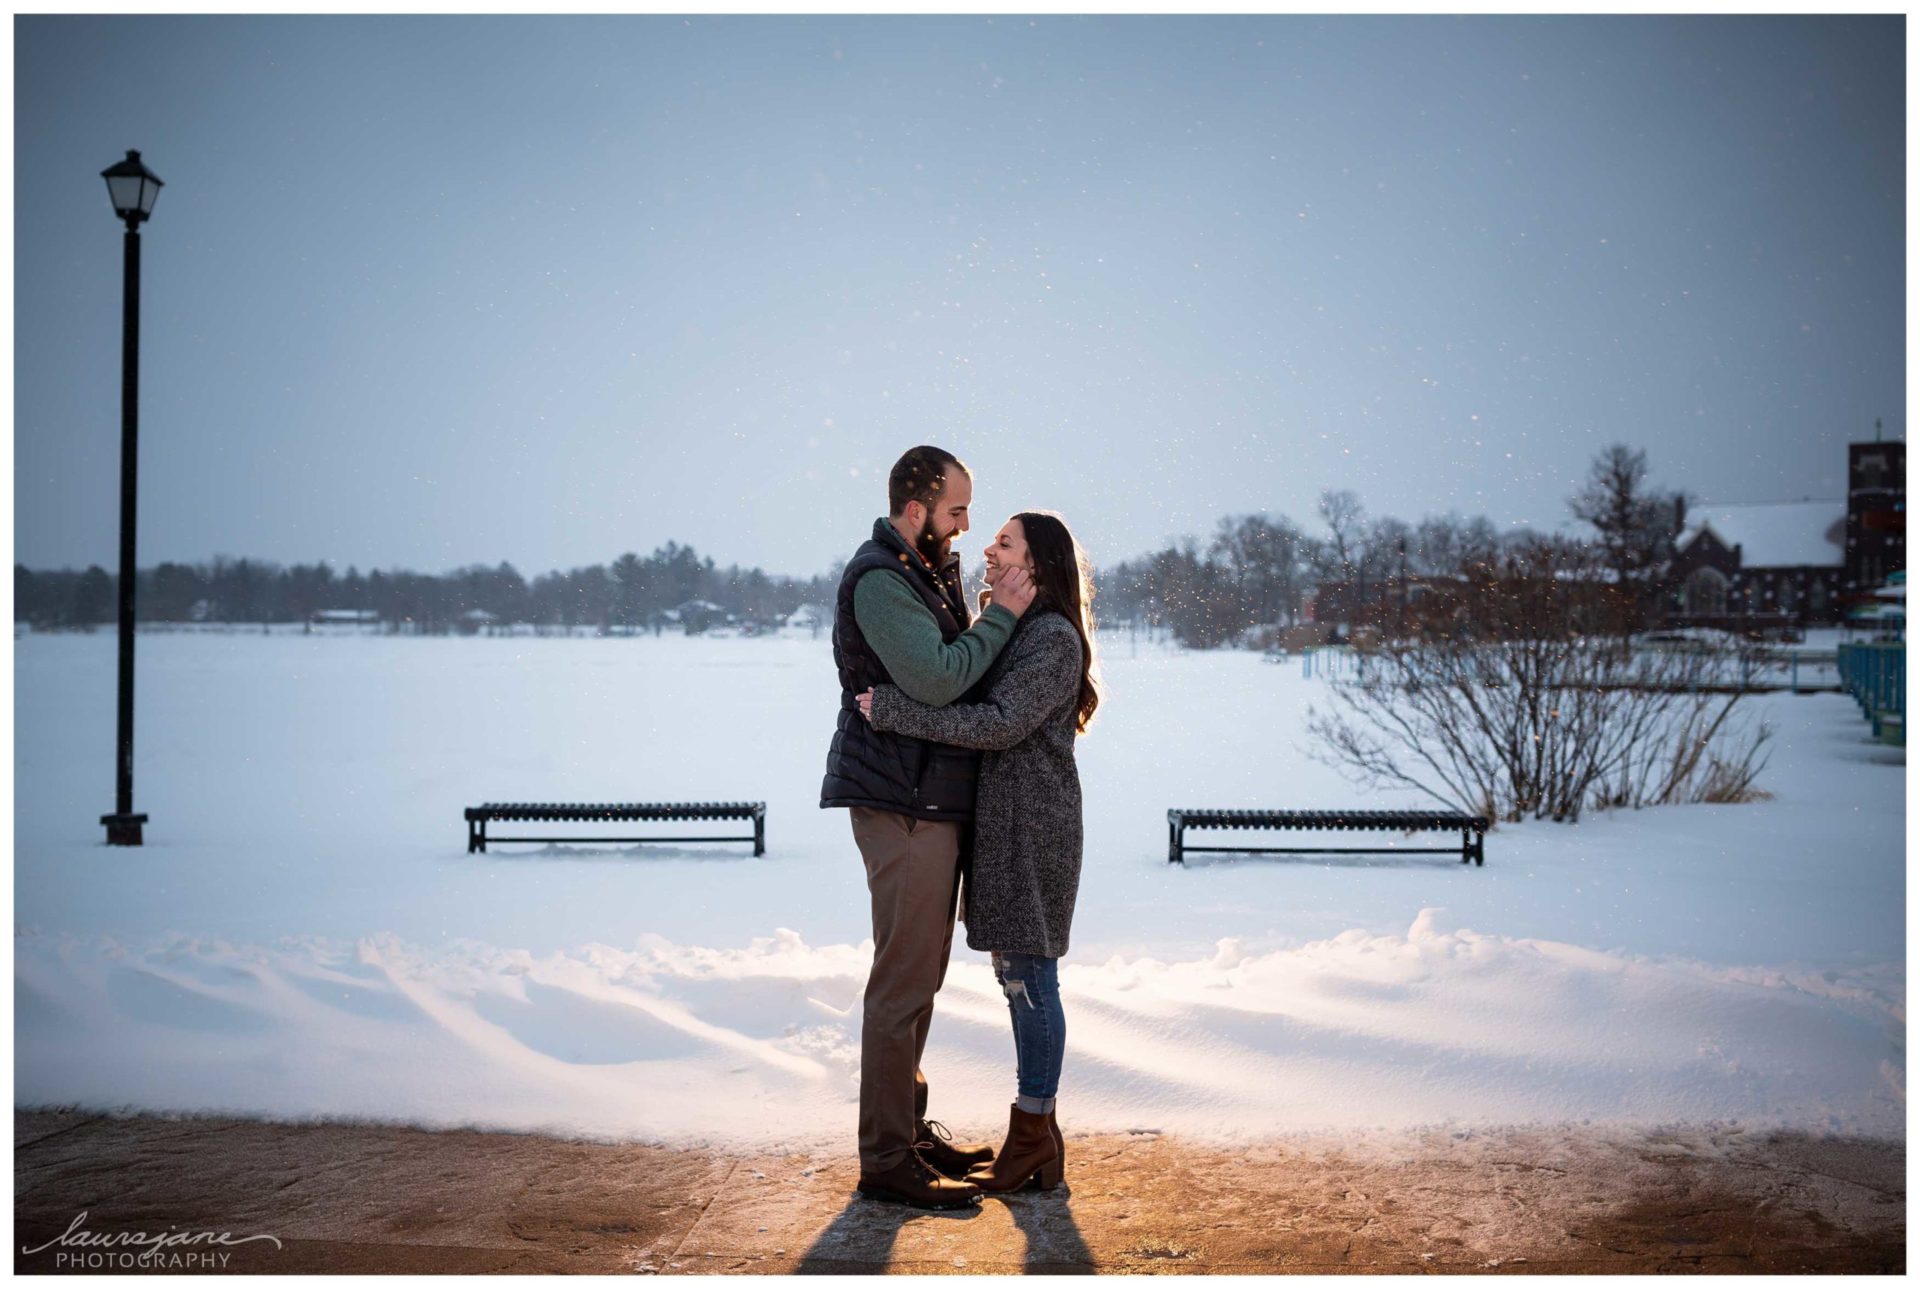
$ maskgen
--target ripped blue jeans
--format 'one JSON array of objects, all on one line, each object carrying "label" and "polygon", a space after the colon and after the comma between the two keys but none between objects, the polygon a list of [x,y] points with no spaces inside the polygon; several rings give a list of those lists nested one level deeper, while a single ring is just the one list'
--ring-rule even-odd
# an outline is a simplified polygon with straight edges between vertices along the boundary
[{"label": "ripped blue jeans", "polygon": [[991,964],[1008,1000],[1016,1050],[1018,1105],[1027,1113],[1044,1113],[1052,1110],[1060,1079],[1064,1055],[1065,1023],[1058,988],[1056,958],[1014,953],[993,952]]}]

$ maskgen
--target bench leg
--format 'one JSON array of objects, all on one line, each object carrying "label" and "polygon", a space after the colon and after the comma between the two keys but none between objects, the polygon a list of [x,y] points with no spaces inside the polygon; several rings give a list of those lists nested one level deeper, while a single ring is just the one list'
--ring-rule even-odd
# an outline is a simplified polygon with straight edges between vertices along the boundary
[{"label": "bench leg", "polygon": [[764,815],[756,815],[754,822],[754,854],[756,858],[765,855]]},{"label": "bench leg", "polygon": [[1471,829],[1462,829],[1462,863],[1467,864],[1472,858],[1473,850]]},{"label": "bench leg", "polygon": [[472,854],[478,849],[477,842],[476,826],[474,821],[468,819],[467,823],[468,829],[468,846],[467,853]]},{"label": "bench leg", "polygon": [[486,820],[483,819],[478,822],[477,845],[479,853],[486,853]]},{"label": "bench leg", "polygon": [[1183,829],[1182,825],[1169,821],[1169,863],[1184,863],[1182,851],[1182,839]]},{"label": "bench leg", "polygon": [[1475,867],[1484,866],[1484,833],[1476,829],[1472,849]]}]

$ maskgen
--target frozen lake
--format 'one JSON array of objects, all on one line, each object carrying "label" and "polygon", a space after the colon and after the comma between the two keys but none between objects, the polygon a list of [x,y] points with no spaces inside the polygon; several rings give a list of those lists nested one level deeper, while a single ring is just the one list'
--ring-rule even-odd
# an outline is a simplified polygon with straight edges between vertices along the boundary
[{"label": "frozen lake", "polygon": [[[844,813],[816,806],[837,694],[825,640],[440,638],[145,634],[139,641],[136,807],[152,815],[143,849],[107,848],[97,816],[113,808],[114,637],[107,632],[16,639],[16,1100],[460,1122],[608,1136],[850,1138],[867,893]],[[1393,807],[1424,802],[1358,790],[1306,756],[1304,714],[1326,683],[1251,654],[1173,652],[1121,637],[1106,647],[1106,703],[1080,750],[1088,842],[1072,951],[1062,966],[1071,1029],[1066,1083],[1086,1127],[1167,1126],[1201,1134],[1478,1119],[1739,1117],[1898,1134],[1904,1127],[1904,753],[1874,745],[1852,701],[1832,694],[1753,699],[1777,731],[1762,803],[1676,807],[1498,828],[1480,870],[1440,856],[1165,859],[1169,806]],[[766,800],[769,854],[743,846],[466,850],[462,808],[488,800]],[[1003,1116],[1012,1071],[1003,1004],[980,955],[958,946],[927,1063],[952,1123]]]}]

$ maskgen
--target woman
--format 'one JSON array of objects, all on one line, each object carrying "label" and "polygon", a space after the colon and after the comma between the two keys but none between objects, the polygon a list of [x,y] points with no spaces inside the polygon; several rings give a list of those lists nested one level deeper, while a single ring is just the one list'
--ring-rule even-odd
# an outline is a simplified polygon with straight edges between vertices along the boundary
[{"label": "woman", "polygon": [[986,553],[988,593],[1009,568],[1028,569],[1037,592],[1014,637],[981,682],[985,701],[937,708],[918,703],[893,685],[880,685],[860,696],[861,709],[876,729],[982,750],[975,811],[973,853],[965,891],[967,945],[988,952],[1009,1004],[1015,1040],[1018,1097],[1011,1107],[1007,1139],[992,1161],[975,1169],[966,1179],[987,1191],[1011,1191],[1031,1182],[1048,1189],[1063,1176],[1064,1146],[1054,1111],[1066,1031],[1057,984],[1057,961],[1066,952],[1082,857],[1081,791],[1074,759],[1075,737],[1086,729],[1099,702],[1091,616],[1092,586],[1084,555],[1057,513],[1023,512],[1006,521]]}]

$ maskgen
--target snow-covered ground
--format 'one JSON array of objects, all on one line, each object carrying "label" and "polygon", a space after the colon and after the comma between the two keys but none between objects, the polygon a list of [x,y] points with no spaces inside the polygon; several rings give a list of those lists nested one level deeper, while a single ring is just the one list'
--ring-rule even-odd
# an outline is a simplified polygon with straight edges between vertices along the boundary
[{"label": "snow-covered ground", "polygon": [[[105,633],[16,639],[16,1102],[472,1124],[607,1138],[851,1146],[855,1113],[860,993],[870,950],[863,874],[843,812],[819,810],[816,795],[837,696],[824,639],[410,638],[188,633],[141,636],[135,807],[152,815],[143,849],[107,848],[97,817],[113,808],[114,636]],[[1119,636],[1106,647],[1107,703],[1081,750],[1088,847],[1072,948],[1061,973],[1070,1024],[1061,1116],[1077,1130],[1158,1128],[1215,1140],[1315,1129],[1553,1120],[1640,1123],[1729,1119],[1895,1136],[1904,1135],[1904,753],[1874,745],[1852,701],[1830,693],[1754,699],[1778,731],[1763,803],[1669,808],[1497,829],[1480,870],[1437,856],[1165,859],[1168,806],[1393,806],[1417,801],[1361,792],[1304,754],[1304,713],[1326,682],[1248,653],[1184,654]],[[757,860],[746,846],[588,846],[465,854],[464,805],[511,800],[765,799],[770,853]],[[926,1060],[937,1116],[982,1137],[1003,1123],[1013,1075],[1006,1011],[982,955],[957,947]]]}]

